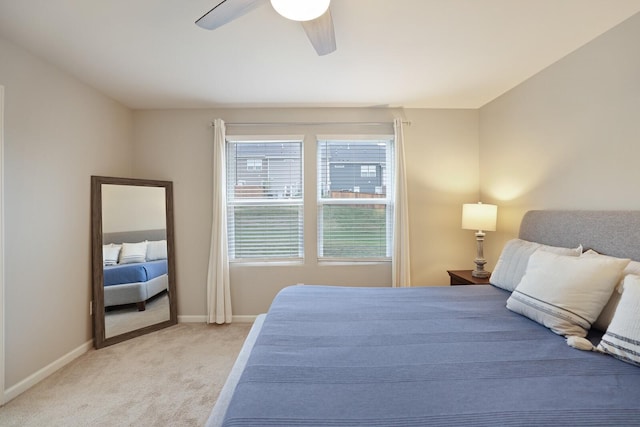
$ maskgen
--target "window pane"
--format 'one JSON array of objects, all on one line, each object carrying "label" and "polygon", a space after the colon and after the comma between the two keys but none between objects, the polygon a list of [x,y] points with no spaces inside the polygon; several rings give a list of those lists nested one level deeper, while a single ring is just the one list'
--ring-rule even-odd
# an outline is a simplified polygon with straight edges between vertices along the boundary
[{"label": "window pane", "polygon": [[387,205],[362,205],[358,206],[346,205],[324,205],[321,212],[322,222],[322,240],[324,244],[322,250],[322,256],[332,258],[377,258],[386,256],[387,229],[386,225]]},{"label": "window pane", "polygon": [[318,141],[318,250],[319,258],[360,259],[377,259],[390,257],[392,236],[393,187],[390,183],[392,164],[391,141],[333,141]]},{"label": "window pane", "polygon": [[376,177],[377,172],[376,169],[376,165],[361,165],[360,170],[361,168],[361,177],[365,178],[366,177]]},{"label": "window pane", "polygon": [[318,166],[320,179],[319,186],[320,194],[322,198],[386,197],[388,174],[388,141],[319,141],[319,162]]},{"label": "window pane", "polygon": [[300,142],[237,142],[228,144],[228,161],[229,165],[228,176],[228,193],[230,198],[266,198],[270,199],[289,198],[302,199],[302,168],[301,155],[302,147]]},{"label": "window pane", "polygon": [[262,159],[247,159],[247,170],[250,171],[261,171],[262,169]]},{"label": "window pane", "polygon": [[227,203],[228,209],[227,226],[229,241],[229,259],[270,259],[299,258],[303,257],[302,160],[302,141],[264,141],[252,142],[237,141],[227,143]]},{"label": "window pane", "polygon": [[229,222],[234,225],[229,240],[230,254],[234,254],[234,259],[251,258],[298,258],[302,256],[302,206],[236,206],[232,211],[233,218]]}]

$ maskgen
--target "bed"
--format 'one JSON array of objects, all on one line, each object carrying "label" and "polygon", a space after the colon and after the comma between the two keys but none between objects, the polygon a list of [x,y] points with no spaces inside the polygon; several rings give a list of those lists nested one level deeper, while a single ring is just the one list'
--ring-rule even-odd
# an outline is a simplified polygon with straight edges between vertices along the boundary
[{"label": "bed", "polygon": [[146,301],[168,289],[168,274],[167,259],[130,264],[108,266],[104,266],[104,293],[105,307],[130,304],[136,303],[139,311],[144,311],[146,306]]},{"label": "bed", "polygon": [[[640,211],[530,211],[524,216],[518,236],[522,241],[580,251],[576,256],[537,250],[530,252],[528,262],[498,266],[502,272],[522,269],[524,275],[516,288],[510,291],[493,285],[417,288],[361,288],[299,285],[285,288],[275,298],[267,314],[258,317],[207,421],[207,426],[437,426],[640,425],[640,368],[632,361],[598,351],[582,351],[566,344],[569,340],[542,322],[507,308],[523,283],[536,277],[536,267],[551,259],[589,268],[606,264],[618,267],[626,256],[625,269],[630,265],[629,259],[640,260]],[[585,350],[596,350],[622,321],[621,308],[626,302],[628,290],[638,277],[632,274],[624,282],[624,291],[608,328],[585,330],[586,338],[570,333],[577,343],[589,343]],[[606,301],[599,306],[609,305],[619,285],[612,285]],[[594,262],[581,251],[592,248]]]},{"label": "bed", "polygon": [[[107,233],[103,235],[103,249],[104,303],[105,307],[114,307],[122,305],[136,304],[138,311],[144,311],[146,307],[146,301],[168,290],[168,268],[166,252],[166,230],[160,229],[158,230],[138,230],[125,232]],[[133,262],[125,263],[121,260],[124,245],[132,249]],[[115,258],[108,262],[108,252],[114,254]],[[116,250],[110,252],[109,247]],[[154,256],[147,257],[153,252]]]}]

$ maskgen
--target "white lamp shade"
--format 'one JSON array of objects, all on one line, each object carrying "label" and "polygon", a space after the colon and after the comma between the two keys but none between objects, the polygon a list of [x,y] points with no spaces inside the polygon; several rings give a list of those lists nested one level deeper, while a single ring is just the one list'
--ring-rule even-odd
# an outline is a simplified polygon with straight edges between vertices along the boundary
[{"label": "white lamp shade", "polygon": [[291,20],[298,21],[308,21],[318,18],[326,12],[330,4],[330,0],[271,0],[271,3],[274,9],[282,16]]},{"label": "white lamp shade", "polygon": [[497,206],[495,205],[478,203],[476,204],[463,204],[462,219],[462,228],[465,229],[485,231],[496,231],[497,213]]}]

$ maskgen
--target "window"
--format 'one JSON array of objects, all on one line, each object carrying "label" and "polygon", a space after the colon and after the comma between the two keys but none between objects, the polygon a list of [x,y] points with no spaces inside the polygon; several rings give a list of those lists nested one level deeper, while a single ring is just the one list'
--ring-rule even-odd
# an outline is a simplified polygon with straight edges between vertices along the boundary
[{"label": "window", "polygon": [[361,165],[360,167],[361,173],[360,171],[361,177],[376,177],[376,172],[377,166],[375,165]]},{"label": "window", "polygon": [[302,141],[227,141],[227,222],[229,253],[229,260],[270,260],[301,259],[303,255],[303,196]]},{"label": "window", "polygon": [[262,159],[247,159],[247,170],[250,171],[261,171],[262,169]]},{"label": "window", "polygon": [[392,140],[363,141],[325,140],[318,142],[318,259],[361,260],[373,260],[390,259],[392,244],[393,187],[391,180],[393,176]]}]

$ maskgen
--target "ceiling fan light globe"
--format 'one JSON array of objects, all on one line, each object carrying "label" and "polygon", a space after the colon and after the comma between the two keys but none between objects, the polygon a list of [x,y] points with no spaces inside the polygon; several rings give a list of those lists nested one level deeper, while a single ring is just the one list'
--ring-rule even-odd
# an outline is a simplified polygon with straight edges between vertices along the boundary
[{"label": "ceiling fan light globe", "polygon": [[288,19],[296,21],[309,21],[317,18],[323,15],[327,10],[329,8],[330,0],[270,0],[273,7],[279,14]]}]

